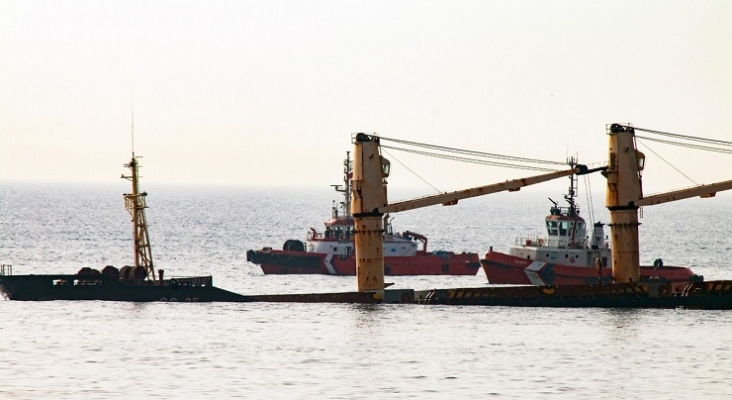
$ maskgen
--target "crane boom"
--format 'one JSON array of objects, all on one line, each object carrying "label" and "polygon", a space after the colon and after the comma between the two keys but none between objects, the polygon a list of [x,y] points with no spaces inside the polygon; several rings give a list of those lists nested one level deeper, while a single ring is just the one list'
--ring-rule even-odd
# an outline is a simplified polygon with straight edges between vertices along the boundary
[{"label": "crane boom", "polygon": [[516,191],[523,187],[573,174],[584,174],[607,169],[602,167],[589,170],[583,165],[577,165],[570,169],[454,192],[435,195],[389,204],[387,199],[386,182],[390,169],[390,162],[381,155],[379,137],[358,132],[354,137],[354,171],[352,183],[352,214],[354,218],[354,244],[356,259],[356,271],[358,292],[371,291],[383,292],[384,288],[383,214],[414,209],[439,204],[449,205],[456,204],[459,200],[504,191]]},{"label": "crane boom", "polygon": [[703,184],[699,186],[644,197],[632,203],[636,206],[644,206],[661,204],[693,197],[699,196],[703,198],[712,197],[719,191],[723,191],[732,189],[732,180],[725,181],[709,184]]},{"label": "crane boom", "polygon": [[555,179],[574,174],[584,174],[589,172],[585,165],[578,165],[577,167],[570,169],[518,179],[457,191],[428,196],[409,200],[391,203],[377,209],[373,212],[382,214],[406,211],[438,204],[449,205],[455,205],[459,200],[505,191],[518,191],[523,187]]}]

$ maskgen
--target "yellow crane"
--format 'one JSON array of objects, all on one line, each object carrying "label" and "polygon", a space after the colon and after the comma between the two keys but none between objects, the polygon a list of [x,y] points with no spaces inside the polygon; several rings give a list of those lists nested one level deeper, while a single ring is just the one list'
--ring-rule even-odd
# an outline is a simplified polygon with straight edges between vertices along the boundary
[{"label": "yellow crane", "polygon": [[609,154],[607,170],[603,173],[607,179],[606,204],[610,214],[612,269],[613,281],[618,282],[638,282],[640,277],[638,229],[638,207],[660,204],[698,196],[704,198],[713,197],[717,192],[732,189],[732,180],[725,181],[657,194],[652,196],[644,197],[642,189],[642,172],[645,166],[645,155],[637,150],[634,127],[612,124],[606,128],[609,139]]},{"label": "yellow crane", "polygon": [[618,282],[639,282],[640,270],[638,243],[638,210],[640,206],[660,204],[697,196],[704,198],[713,197],[716,192],[732,189],[732,180],[726,181],[644,197],[642,193],[642,173],[646,157],[636,148],[633,128],[610,123],[607,128],[610,143],[608,166],[589,170],[585,165],[578,165],[574,168],[458,191],[429,196],[388,204],[386,185],[390,170],[390,162],[381,155],[379,136],[361,133],[354,135],[354,173],[352,183],[352,197],[351,208],[354,219],[357,286],[359,292],[384,290],[382,218],[385,214],[415,209],[438,204],[454,205],[460,200],[505,191],[517,191],[523,187],[574,174],[585,174],[601,170],[607,179],[606,205],[610,212],[612,267],[613,281]]},{"label": "yellow crane", "polygon": [[354,173],[352,181],[352,214],[354,218],[355,232],[356,271],[358,291],[384,291],[383,228],[382,218],[385,214],[415,209],[438,204],[454,205],[460,200],[505,191],[517,191],[523,187],[575,174],[584,174],[600,170],[601,168],[589,170],[583,165],[578,165],[574,168],[458,191],[433,195],[389,204],[387,199],[386,180],[390,171],[390,162],[381,155],[379,136],[360,133],[354,136]]}]

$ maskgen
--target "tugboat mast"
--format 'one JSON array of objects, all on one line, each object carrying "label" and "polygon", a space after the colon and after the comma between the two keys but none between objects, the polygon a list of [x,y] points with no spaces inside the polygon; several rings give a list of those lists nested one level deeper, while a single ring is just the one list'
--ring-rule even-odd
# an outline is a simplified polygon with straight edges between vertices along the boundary
[{"label": "tugboat mast", "polygon": [[[347,156],[344,160],[344,185],[331,185],[336,191],[344,194],[344,201],[340,203],[340,209],[344,218],[351,218],[351,180],[353,173],[353,165],[350,158],[350,151],[347,151]],[[336,220],[339,216],[338,208],[334,206],[332,212],[332,217]]]},{"label": "tugboat mast", "polygon": [[132,157],[130,162],[123,166],[130,169],[131,175],[126,176],[122,174],[121,178],[127,179],[132,182],[132,193],[124,194],[125,203],[125,207],[132,217],[135,259],[135,267],[143,267],[147,273],[147,277],[155,281],[157,280],[153,264],[145,213],[146,204],[145,199],[148,193],[139,191],[139,175],[138,164],[134,152],[134,119],[132,116]]},{"label": "tugboat mast", "polygon": [[[570,182],[570,186],[567,195],[563,196],[569,205],[569,216],[576,217],[579,213],[579,208],[577,205],[575,200],[576,196],[576,187],[578,187],[578,174],[573,174],[569,176]],[[578,164],[577,160],[573,155],[567,159],[567,163],[573,170]]]}]

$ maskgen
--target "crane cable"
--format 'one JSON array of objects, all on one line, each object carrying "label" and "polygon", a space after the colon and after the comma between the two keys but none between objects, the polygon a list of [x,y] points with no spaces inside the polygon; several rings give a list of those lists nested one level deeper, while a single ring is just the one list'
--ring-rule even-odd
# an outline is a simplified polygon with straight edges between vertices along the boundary
[{"label": "crane cable", "polygon": [[[435,145],[417,142],[379,136],[380,140],[392,141],[400,144],[426,148],[445,152],[449,152],[480,157],[501,159],[502,160],[529,163],[565,166],[566,162],[560,162],[537,159],[526,158],[522,157],[510,156],[484,152],[454,148],[445,146]],[[400,148],[399,150],[404,150]]]},{"label": "crane cable", "polygon": [[732,154],[732,149],[718,148],[700,145],[695,144],[678,142],[661,139],[644,136],[640,136],[636,135],[636,138],[641,139],[652,141],[660,143],[683,147],[700,150],[707,151],[722,153],[727,154]]},{"label": "crane cable", "polygon": [[[512,164],[486,160],[482,160],[443,154],[426,152],[412,149],[403,148],[384,145],[382,143],[381,147],[393,150],[402,151],[420,155],[450,160],[477,164],[510,168],[531,170],[549,172],[557,171],[557,169],[524,165]],[[560,165],[567,165],[562,163],[556,163]]]},{"label": "crane cable", "polygon": [[660,159],[683,176],[693,183],[695,185],[700,185],[687,175],[682,172],[672,164],[657,153],[646,144],[641,141],[637,141],[650,151]]},{"label": "crane cable", "polygon": [[383,151],[390,157],[388,158],[392,159],[396,161],[406,169],[426,184],[432,188],[438,193],[443,193],[433,185],[426,180],[411,169],[387,151]]},{"label": "crane cable", "polygon": [[590,186],[589,174],[584,174],[585,189],[590,216],[590,220],[594,228],[595,219],[593,203],[591,187]]},{"label": "crane cable", "polygon": [[[388,156],[396,161],[415,176],[440,194],[441,191],[384,149],[397,150],[429,157],[445,159],[455,161],[485,165],[518,169],[533,170],[545,172],[552,172],[557,171],[557,169],[492,161],[424,151],[381,144],[380,146]],[[495,158],[510,161],[539,164],[560,165],[564,166],[566,163],[495,154],[471,150],[459,149],[445,146],[435,145],[379,136],[378,137],[380,141],[384,140],[416,147],[421,147],[440,151],[448,153],[454,153],[489,158]]]},{"label": "crane cable", "polygon": [[[732,142],[723,140],[691,136],[678,134],[643,128],[628,126],[624,127],[652,134],[680,139],[694,142],[700,142],[725,147],[732,147]],[[728,154],[732,154],[732,149],[728,149],[674,141],[644,136],[635,135],[635,138],[645,140],[676,146],[689,148],[699,150]],[[667,164],[697,186],[699,184],[682,172],[677,168],[658,154],[645,143],[637,141]]]},{"label": "crane cable", "polygon": [[685,140],[701,142],[710,144],[714,144],[724,146],[732,146],[732,142],[722,140],[691,136],[672,133],[648,129],[629,126],[624,127],[633,129],[637,131],[641,131],[662,136],[666,136]]}]

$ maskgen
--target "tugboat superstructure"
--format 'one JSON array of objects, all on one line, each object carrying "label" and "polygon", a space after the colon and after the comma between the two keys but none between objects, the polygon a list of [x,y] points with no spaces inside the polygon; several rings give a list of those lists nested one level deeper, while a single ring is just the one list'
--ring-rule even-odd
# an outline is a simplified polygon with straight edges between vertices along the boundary
[{"label": "tugboat superstructure", "polygon": [[[344,185],[332,185],[336,191],[343,194],[343,200],[338,204],[333,203],[331,219],[325,222],[323,232],[311,227],[304,242],[292,238],[283,244],[283,250],[277,250],[267,247],[260,250],[247,250],[247,261],[259,265],[265,274],[311,274],[356,275],[355,246],[354,242],[355,232],[354,218],[351,212],[351,200],[353,169],[353,162],[348,151],[343,167]],[[427,251],[428,239],[421,234],[409,231],[401,232],[394,231],[389,214],[382,217],[383,235],[383,254],[386,260],[385,275],[476,275],[480,267],[477,253],[457,253],[445,251]]]},{"label": "tugboat superstructure", "polygon": [[[603,223],[597,222],[593,223],[592,235],[588,236],[587,223],[580,215],[580,209],[576,201],[577,175],[571,175],[568,191],[564,198],[568,206],[560,207],[557,202],[549,198],[552,203],[549,214],[545,219],[545,236],[533,236],[517,238],[507,254],[495,251],[491,248],[480,262],[490,283],[502,284],[566,285],[607,283],[612,282],[612,261],[611,250],[605,236]],[[694,274],[688,267],[665,266],[659,258],[652,267],[640,266],[641,280],[651,279],[685,284],[691,281],[703,281],[702,277]],[[567,163],[573,167],[577,164],[575,158],[570,158]]]},{"label": "tugboat superstructure", "polygon": [[[580,208],[576,201],[577,175],[570,175],[570,185],[564,199],[567,203],[567,207],[562,207],[555,201],[549,198],[552,204],[549,214],[545,219],[545,236],[534,236],[517,238],[514,246],[510,248],[509,254],[513,256],[536,261],[551,263],[560,263],[579,266],[591,266],[595,267],[599,264],[604,268],[610,265],[611,254],[608,246],[605,241],[604,224],[600,222],[593,223],[592,237],[588,236],[588,226],[584,218],[580,216]],[[567,163],[574,168],[577,164],[575,158],[570,158]]]}]

